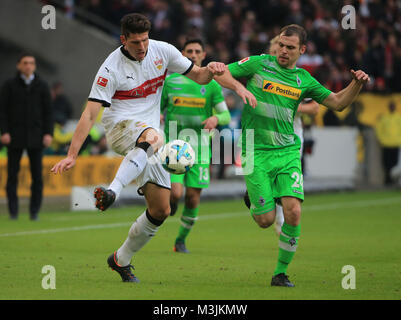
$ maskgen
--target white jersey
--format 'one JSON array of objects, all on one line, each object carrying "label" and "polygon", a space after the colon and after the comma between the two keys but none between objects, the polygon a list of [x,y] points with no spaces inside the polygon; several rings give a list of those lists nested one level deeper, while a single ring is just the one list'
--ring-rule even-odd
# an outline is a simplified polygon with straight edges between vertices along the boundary
[{"label": "white jersey", "polygon": [[185,57],[173,46],[165,42],[150,39],[147,53],[144,59],[140,62],[136,60],[121,46],[110,54],[101,66],[94,80],[88,100],[101,102],[105,109],[103,114],[102,121],[107,132],[111,125],[123,120],[133,120],[142,122],[151,127],[158,129],[160,125],[160,102],[163,84],[168,71],[184,74],[190,71],[193,65],[191,61]]}]

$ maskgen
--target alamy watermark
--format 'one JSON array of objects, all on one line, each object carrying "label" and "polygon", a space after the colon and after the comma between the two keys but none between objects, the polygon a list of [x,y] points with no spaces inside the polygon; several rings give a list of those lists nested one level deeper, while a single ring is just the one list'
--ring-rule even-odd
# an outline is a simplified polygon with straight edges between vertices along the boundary
[{"label": "alamy watermark", "polygon": [[42,7],[41,13],[45,15],[44,16],[41,21],[41,25],[44,30],[47,30],[52,29],[52,30],[56,29],[56,10],[54,6],[52,5],[46,5]]},{"label": "alamy watermark", "polygon": [[354,266],[350,265],[345,265],[344,267],[343,265],[341,272],[346,275],[342,278],[341,286],[342,284],[342,288],[346,290],[351,289],[356,289],[356,271]]},{"label": "alamy watermark", "polygon": [[46,275],[42,278],[42,288],[46,290],[51,289],[56,289],[56,270],[54,266],[50,265],[45,265],[44,267],[43,265],[41,272]]},{"label": "alamy watermark", "polygon": [[342,19],[341,24],[342,28],[346,30],[351,29],[356,29],[356,14],[355,7],[352,5],[346,5],[342,7],[341,13],[345,15],[344,16]]}]

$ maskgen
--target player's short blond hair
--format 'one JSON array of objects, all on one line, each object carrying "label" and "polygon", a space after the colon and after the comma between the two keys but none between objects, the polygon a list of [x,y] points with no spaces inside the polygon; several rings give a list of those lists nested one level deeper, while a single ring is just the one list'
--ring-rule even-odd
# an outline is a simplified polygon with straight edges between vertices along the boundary
[{"label": "player's short blond hair", "polygon": [[271,46],[278,43],[279,39],[279,35],[276,36],[270,40],[270,46]]},{"label": "player's short blond hair", "polygon": [[273,46],[277,45],[279,41],[279,35],[276,36],[270,40],[269,45],[268,53],[273,55],[277,54],[273,52],[272,51]]}]

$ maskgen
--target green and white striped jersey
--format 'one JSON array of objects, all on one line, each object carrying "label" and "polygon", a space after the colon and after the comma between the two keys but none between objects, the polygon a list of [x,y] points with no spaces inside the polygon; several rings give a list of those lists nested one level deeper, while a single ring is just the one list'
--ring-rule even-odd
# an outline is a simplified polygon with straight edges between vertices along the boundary
[{"label": "green and white striped jersey", "polygon": [[[234,78],[247,78],[247,89],[257,98],[257,106],[253,109],[249,104],[245,104],[241,119],[243,135],[250,129],[254,129],[254,150],[264,150],[284,148],[300,148],[300,141],[294,133],[293,124],[294,119],[299,103],[305,98],[311,98],[320,104],[331,92],[323,86],[305,70],[301,68],[288,69],[284,68],[279,65],[275,56],[267,55],[261,55],[259,56],[252,56],[245,58],[240,61],[229,64],[229,70]],[[245,143],[247,139],[242,139],[242,149],[246,149]]]}]

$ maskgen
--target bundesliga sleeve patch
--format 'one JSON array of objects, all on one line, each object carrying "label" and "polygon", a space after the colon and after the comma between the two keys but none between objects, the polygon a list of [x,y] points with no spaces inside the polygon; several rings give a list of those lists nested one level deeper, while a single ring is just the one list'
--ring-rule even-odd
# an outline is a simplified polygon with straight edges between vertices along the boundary
[{"label": "bundesliga sleeve patch", "polygon": [[240,65],[246,62],[251,58],[247,57],[243,59],[238,62],[239,66]]},{"label": "bundesliga sleeve patch", "polygon": [[106,87],[108,82],[108,79],[100,76],[99,77],[97,81],[97,85],[104,87]]}]

